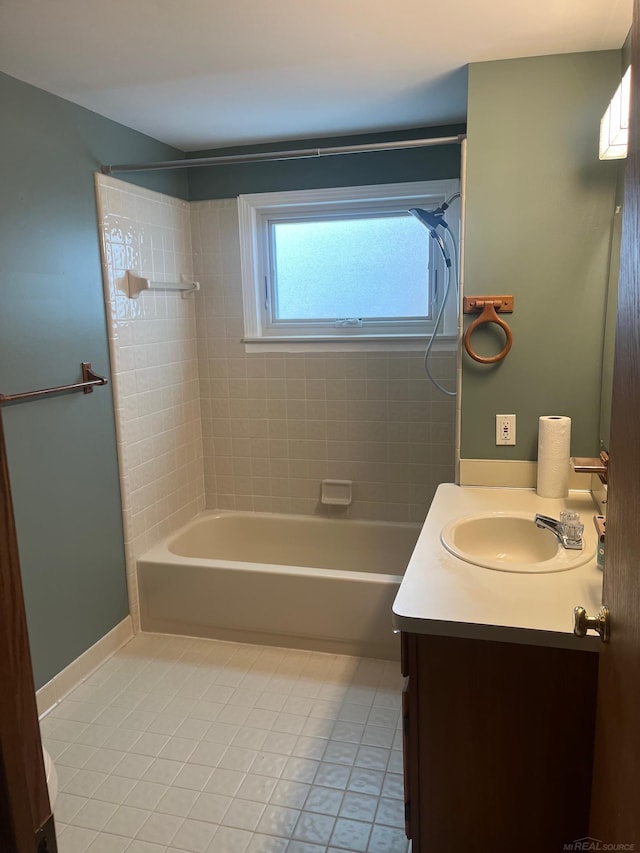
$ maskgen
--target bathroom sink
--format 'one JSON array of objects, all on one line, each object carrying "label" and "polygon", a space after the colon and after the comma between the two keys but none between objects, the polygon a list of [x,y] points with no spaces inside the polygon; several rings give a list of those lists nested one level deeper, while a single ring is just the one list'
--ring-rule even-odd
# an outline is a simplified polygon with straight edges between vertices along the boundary
[{"label": "bathroom sink", "polygon": [[513,512],[494,512],[469,516],[454,520],[442,529],[440,539],[445,548],[456,557],[477,566],[501,571],[525,573],[544,573],[570,570],[588,562],[594,555],[594,548],[585,542],[582,550],[566,550],[551,531],[536,527],[533,515]]}]

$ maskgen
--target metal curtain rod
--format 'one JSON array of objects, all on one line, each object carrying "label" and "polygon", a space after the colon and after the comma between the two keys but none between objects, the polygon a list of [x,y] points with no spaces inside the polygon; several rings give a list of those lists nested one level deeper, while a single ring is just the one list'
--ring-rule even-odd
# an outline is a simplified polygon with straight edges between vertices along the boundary
[{"label": "metal curtain rod", "polygon": [[38,397],[70,391],[77,391],[82,390],[85,394],[92,393],[94,386],[102,386],[108,384],[108,380],[94,372],[89,362],[81,362],[82,378],[82,382],[27,392],[23,392],[9,395],[0,394],[0,405]]},{"label": "metal curtain rod", "polygon": [[207,157],[190,159],[161,161],[143,164],[128,164],[102,165],[101,172],[108,175],[117,172],[164,170],[257,162],[303,159],[349,154],[427,147],[461,143],[467,137],[463,134],[452,136],[356,145],[279,151]]}]

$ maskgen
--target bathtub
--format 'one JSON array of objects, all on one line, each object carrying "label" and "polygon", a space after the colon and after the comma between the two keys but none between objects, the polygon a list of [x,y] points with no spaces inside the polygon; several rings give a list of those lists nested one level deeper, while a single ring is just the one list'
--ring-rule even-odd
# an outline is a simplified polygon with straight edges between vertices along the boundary
[{"label": "bathtub", "polygon": [[138,559],[137,566],[142,630],[396,659],[398,655],[398,641],[391,628],[391,606],[418,537],[420,525],[404,523],[387,523],[248,512],[206,511]]}]

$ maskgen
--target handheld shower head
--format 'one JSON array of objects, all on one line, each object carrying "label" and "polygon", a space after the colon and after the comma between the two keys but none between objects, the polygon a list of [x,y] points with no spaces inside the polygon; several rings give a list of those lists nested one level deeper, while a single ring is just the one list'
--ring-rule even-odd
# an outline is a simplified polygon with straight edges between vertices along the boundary
[{"label": "handheld shower head", "polygon": [[[429,368],[429,358],[447,302],[450,287],[452,272],[452,261],[445,243],[446,234],[453,247],[454,259],[456,258],[456,245],[455,238],[444,218],[444,213],[449,207],[450,202],[460,197],[460,193],[456,193],[438,207],[431,211],[420,208],[411,208],[407,211],[428,229],[429,235],[438,247],[442,256],[445,266],[445,289],[425,353],[424,360],[425,371],[432,383],[442,392],[448,396],[455,396],[457,392],[447,390],[432,375]],[[456,293],[460,293],[456,267],[453,271],[455,278]],[[440,226],[443,230],[444,238],[438,230]]]},{"label": "handheld shower head", "polygon": [[437,227],[441,226],[446,229],[449,227],[444,219],[444,212],[447,206],[443,205],[432,211],[428,211],[420,208],[411,208],[408,212],[410,213],[424,225],[431,230],[435,230]]},{"label": "handheld shower head", "polygon": [[444,241],[436,229],[441,226],[448,231],[448,227],[443,217],[445,204],[433,211],[429,211],[419,208],[412,208],[408,211],[428,229],[430,235],[438,245],[444,260],[447,267],[451,267],[451,260]]}]

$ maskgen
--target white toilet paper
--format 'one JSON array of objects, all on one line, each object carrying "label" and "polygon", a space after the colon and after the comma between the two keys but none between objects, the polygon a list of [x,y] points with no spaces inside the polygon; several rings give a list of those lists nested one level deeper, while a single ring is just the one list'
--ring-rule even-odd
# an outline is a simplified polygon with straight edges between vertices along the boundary
[{"label": "white toilet paper", "polygon": [[537,485],[537,492],[541,497],[560,498],[567,497],[570,467],[571,418],[562,416],[541,416],[539,422]]}]

